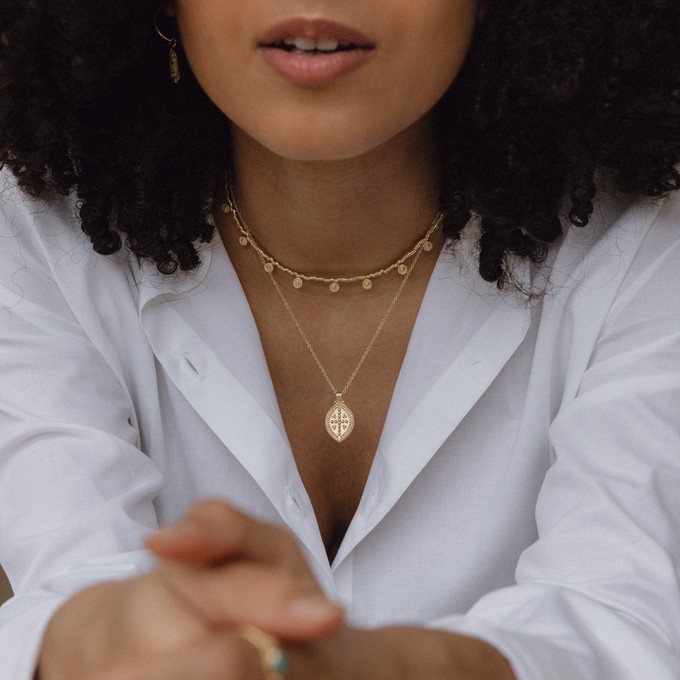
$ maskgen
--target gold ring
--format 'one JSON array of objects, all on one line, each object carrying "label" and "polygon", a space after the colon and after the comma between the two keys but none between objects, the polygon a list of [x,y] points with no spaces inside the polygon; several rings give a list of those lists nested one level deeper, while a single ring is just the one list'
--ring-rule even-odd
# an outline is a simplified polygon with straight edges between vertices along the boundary
[{"label": "gold ring", "polygon": [[238,628],[237,633],[240,637],[254,646],[259,654],[261,667],[264,680],[283,680],[288,666],[288,658],[285,652],[281,648],[277,640],[257,627],[249,625],[243,625]]}]

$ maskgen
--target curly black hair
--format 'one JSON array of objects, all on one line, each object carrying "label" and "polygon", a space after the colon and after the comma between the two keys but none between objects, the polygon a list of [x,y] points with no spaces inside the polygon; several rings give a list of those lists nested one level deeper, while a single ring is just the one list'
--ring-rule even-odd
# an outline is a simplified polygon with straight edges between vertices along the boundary
[{"label": "curly black hair", "polygon": [[[512,275],[512,262],[522,258],[539,263],[569,223],[585,227],[591,215],[596,192],[604,188],[636,197],[662,197],[680,187],[680,7],[678,0],[611,0],[487,0],[486,14],[460,75],[439,105],[442,177],[441,203],[447,236],[456,239],[474,214],[480,221],[479,269],[482,276],[503,286]],[[98,253],[111,254],[125,245],[140,257],[152,260],[163,273],[194,269],[199,263],[198,244],[212,239],[211,200],[225,179],[225,160],[229,153],[228,121],[211,103],[183,63],[183,80],[175,86],[168,77],[168,49],[153,28],[160,0],[3,0],[0,15],[0,164],[10,167],[24,191],[39,197],[76,192],[83,228]]]}]

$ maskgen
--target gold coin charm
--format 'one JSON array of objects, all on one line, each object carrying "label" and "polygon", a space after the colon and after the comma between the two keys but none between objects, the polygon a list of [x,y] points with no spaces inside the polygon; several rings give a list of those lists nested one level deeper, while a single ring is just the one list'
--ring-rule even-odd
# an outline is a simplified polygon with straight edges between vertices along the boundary
[{"label": "gold coin charm", "polygon": [[274,265],[270,262],[269,262],[264,265],[264,270],[269,274],[271,274],[274,270]]},{"label": "gold coin charm", "polygon": [[248,246],[248,240],[245,236],[241,236],[239,239],[239,244],[244,247]]},{"label": "gold coin charm", "polygon": [[363,289],[365,290],[369,290],[372,288],[373,284],[371,280],[367,278],[363,280],[362,285]]},{"label": "gold coin charm", "polygon": [[331,292],[336,293],[340,290],[340,286],[338,282],[336,281],[335,281],[330,284],[329,289]]},{"label": "gold coin charm", "polygon": [[432,251],[433,247],[433,243],[430,241],[425,241],[425,242],[423,245],[423,250],[427,252],[428,252]]},{"label": "gold coin charm", "polygon": [[337,393],[335,402],[326,415],[325,421],[326,429],[331,438],[339,443],[345,440],[351,433],[354,427],[354,416],[352,412],[343,401],[341,393]]},{"label": "gold coin charm", "polygon": [[300,277],[296,277],[293,281],[293,287],[296,289],[301,289],[303,285],[303,281]]},{"label": "gold coin charm", "polygon": [[400,264],[397,270],[400,275],[405,276],[408,272],[408,267],[404,264]]}]

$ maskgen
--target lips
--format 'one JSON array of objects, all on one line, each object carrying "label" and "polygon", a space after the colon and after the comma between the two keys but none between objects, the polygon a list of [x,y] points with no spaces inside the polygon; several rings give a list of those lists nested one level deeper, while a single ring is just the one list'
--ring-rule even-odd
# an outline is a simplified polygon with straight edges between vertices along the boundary
[{"label": "lips", "polygon": [[280,76],[295,84],[312,87],[327,84],[358,68],[368,60],[375,48],[375,44],[361,32],[348,26],[324,19],[313,19],[295,18],[277,24],[265,32],[258,41],[258,46],[267,65]]}]

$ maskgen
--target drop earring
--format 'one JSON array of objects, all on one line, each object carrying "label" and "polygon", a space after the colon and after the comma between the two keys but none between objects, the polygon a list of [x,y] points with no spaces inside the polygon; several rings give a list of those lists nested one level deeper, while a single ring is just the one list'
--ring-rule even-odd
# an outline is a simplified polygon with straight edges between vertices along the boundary
[{"label": "drop earring", "polygon": [[171,38],[165,35],[161,30],[158,24],[158,19],[161,9],[159,9],[155,17],[155,30],[160,37],[169,44],[169,65],[170,77],[173,83],[176,84],[180,81],[181,75],[179,65],[179,60],[177,52],[177,38]]}]

